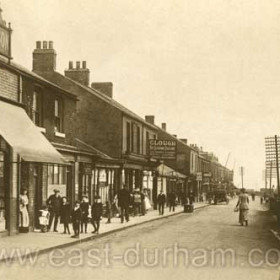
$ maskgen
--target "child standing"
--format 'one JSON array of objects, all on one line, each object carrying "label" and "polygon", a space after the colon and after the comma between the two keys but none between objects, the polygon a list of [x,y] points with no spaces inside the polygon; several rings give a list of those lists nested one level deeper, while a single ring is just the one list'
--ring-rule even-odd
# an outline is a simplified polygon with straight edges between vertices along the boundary
[{"label": "child standing", "polygon": [[110,200],[107,200],[106,203],[106,214],[108,219],[106,223],[109,224],[107,223],[111,223],[112,210],[112,206]]},{"label": "child standing", "polygon": [[64,230],[63,234],[67,234],[66,233],[70,234],[69,226],[70,218],[70,206],[68,202],[66,197],[63,197],[62,200],[60,221],[64,226]]},{"label": "child standing", "polygon": [[41,232],[45,233],[46,232],[48,231],[49,220],[50,214],[48,210],[48,207],[46,206],[42,206],[44,207],[40,210],[39,225],[40,223]]},{"label": "child standing", "polygon": [[72,211],[72,221],[74,233],[74,235],[70,237],[74,238],[79,238],[80,229],[80,225],[82,216],[82,212],[80,206],[80,202],[76,200],[74,209]]},{"label": "child standing", "polygon": [[102,214],[103,206],[101,202],[101,200],[99,196],[96,196],[94,202],[92,206],[92,222],[94,229],[95,230],[91,233],[99,233],[100,222]]},{"label": "child standing", "polygon": [[83,226],[85,230],[85,233],[87,233],[87,226],[88,222],[89,208],[88,198],[87,196],[83,196],[81,205],[80,206],[82,212],[81,227],[81,233],[83,233]]}]

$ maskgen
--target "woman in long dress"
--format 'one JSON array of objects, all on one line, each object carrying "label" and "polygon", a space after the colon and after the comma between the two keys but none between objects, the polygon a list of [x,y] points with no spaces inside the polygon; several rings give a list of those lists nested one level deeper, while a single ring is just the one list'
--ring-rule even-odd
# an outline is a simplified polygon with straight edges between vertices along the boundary
[{"label": "woman in long dress", "polygon": [[248,207],[249,202],[249,198],[247,194],[245,192],[245,188],[241,189],[241,194],[239,195],[238,202],[236,206],[237,209],[239,206],[239,221],[242,227],[244,224],[245,223],[247,227],[248,225],[248,219],[249,205]]},{"label": "woman in long dress", "polygon": [[23,189],[20,195],[20,202],[19,207],[20,213],[19,230],[20,232],[27,233],[29,229],[29,216],[27,207],[29,203],[29,200],[27,194],[27,190],[25,189]]}]

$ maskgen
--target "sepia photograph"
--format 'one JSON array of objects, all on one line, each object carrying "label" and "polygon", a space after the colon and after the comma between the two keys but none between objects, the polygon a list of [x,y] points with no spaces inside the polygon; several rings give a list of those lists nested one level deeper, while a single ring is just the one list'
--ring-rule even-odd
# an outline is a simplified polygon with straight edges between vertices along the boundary
[{"label": "sepia photograph", "polygon": [[0,5],[0,278],[4,280],[42,279],[153,280],[189,279],[194,280],[280,280],[280,17],[280,1],[246,0],[1,0]]}]

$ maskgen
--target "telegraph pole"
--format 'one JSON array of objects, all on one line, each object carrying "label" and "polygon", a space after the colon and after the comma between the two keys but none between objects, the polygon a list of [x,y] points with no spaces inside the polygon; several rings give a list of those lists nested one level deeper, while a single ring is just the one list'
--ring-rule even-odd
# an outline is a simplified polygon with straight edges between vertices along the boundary
[{"label": "telegraph pole", "polygon": [[278,138],[276,134],[275,136],[275,143],[276,159],[276,163],[277,179],[277,184],[278,198],[280,194],[280,192],[279,187],[280,189],[279,178],[279,167],[278,152]]},{"label": "telegraph pole", "polygon": [[242,186],[242,188],[244,188],[243,183],[244,169],[244,168],[242,165],[240,169],[241,174]]}]

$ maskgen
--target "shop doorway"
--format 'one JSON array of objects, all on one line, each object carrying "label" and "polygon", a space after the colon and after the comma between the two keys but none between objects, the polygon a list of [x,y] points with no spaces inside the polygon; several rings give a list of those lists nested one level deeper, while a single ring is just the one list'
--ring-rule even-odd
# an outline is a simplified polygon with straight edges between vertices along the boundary
[{"label": "shop doorway", "polygon": [[6,163],[6,157],[4,152],[0,151],[0,233],[6,231],[7,229],[7,212],[6,195],[7,191],[6,190],[7,181],[8,173],[7,175],[8,167]]}]

